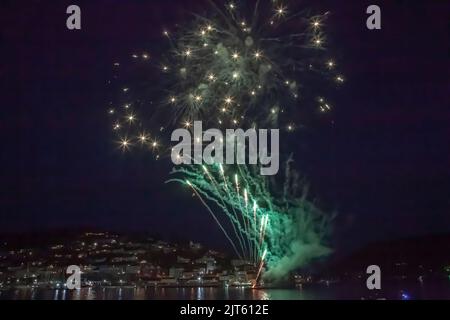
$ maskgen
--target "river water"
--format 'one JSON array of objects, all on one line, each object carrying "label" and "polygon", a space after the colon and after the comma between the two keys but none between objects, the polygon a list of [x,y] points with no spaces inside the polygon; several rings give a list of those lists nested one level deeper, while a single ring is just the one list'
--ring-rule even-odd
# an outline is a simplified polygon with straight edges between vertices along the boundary
[{"label": "river water", "polygon": [[13,289],[0,291],[0,300],[330,300],[339,299],[350,300],[373,299],[450,299],[450,280],[449,283],[394,286],[388,286],[379,291],[370,291],[360,285],[318,285],[301,289],[275,289],[255,290],[248,288],[135,288],[120,287],[100,288],[84,288],[80,290],[55,290],[26,288],[22,289]]}]

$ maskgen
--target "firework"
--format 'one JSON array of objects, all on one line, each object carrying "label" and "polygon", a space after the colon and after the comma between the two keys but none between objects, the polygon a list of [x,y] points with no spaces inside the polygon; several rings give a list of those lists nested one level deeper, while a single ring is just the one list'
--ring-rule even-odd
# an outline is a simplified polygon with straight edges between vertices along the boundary
[{"label": "firework", "polygon": [[[276,128],[291,136],[313,116],[331,112],[333,108],[330,100],[325,97],[328,91],[344,82],[344,76],[338,73],[336,60],[328,54],[325,30],[328,12],[314,15],[297,8],[299,4],[274,0],[220,4],[210,0],[211,11],[205,16],[196,15],[193,23],[178,30],[163,30],[162,35],[168,49],[163,52],[132,54],[130,59],[138,65],[132,69],[133,78],[125,83],[117,82],[121,89],[117,107],[110,107],[108,113],[112,119],[114,132],[119,136],[119,146],[124,152],[138,146],[153,151],[156,159],[169,154],[172,148],[169,142],[171,129],[182,127],[192,131],[194,121],[201,121],[206,126],[223,129],[232,128]],[[226,237],[238,257],[256,266],[258,281],[265,266],[264,278],[280,279],[293,270],[330,251],[325,245],[330,217],[322,212],[308,199],[305,186],[291,167],[293,160],[288,158],[281,192],[277,180],[258,175],[258,165],[185,165],[174,169],[172,181],[180,182],[188,187],[203,204]],[[148,79],[141,74],[157,74],[157,79]],[[282,153],[290,154],[289,146],[285,144]],[[114,69],[123,68],[118,62]]]},{"label": "firework", "polygon": [[[197,196],[207,208],[211,212],[215,211],[214,218],[232,245],[238,255],[257,267],[261,273],[263,263],[267,263],[268,277],[272,275],[274,279],[281,279],[291,271],[329,252],[326,243],[331,217],[320,210],[308,199],[307,186],[303,185],[302,191],[298,193],[299,180],[290,168],[290,162],[287,162],[285,172],[283,194],[277,194],[276,190],[281,189],[269,181],[267,177],[261,176],[254,172],[257,168],[250,166],[227,166],[225,169],[222,165],[200,166],[184,166],[173,171],[175,177],[168,182],[179,182],[192,188]],[[229,235],[224,225],[231,225],[230,229],[234,229],[234,236]],[[248,203],[254,203],[253,209],[249,210]],[[228,186],[235,184],[234,189]],[[212,206],[207,205],[208,201]]]},{"label": "firework", "polygon": [[[109,113],[114,122],[113,128],[122,140],[126,135],[132,144],[139,141],[142,127],[148,128],[151,137],[158,140],[158,147],[151,139],[137,145],[150,148],[157,156],[171,151],[169,129],[181,127],[189,128],[195,120],[214,128],[279,128],[291,135],[315,113],[329,113],[332,109],[332,103],[325,96],[330,89],[343,83],[345,78],[337,72],[337,62],[328,54],[325,31],[328,12],[310,16],[307,10],[300,10],[295,2],[291,4],[280,1],[261,1],[220,5],[211,1],[211,10],[207,16],[195,16],[194,22],[181,30],[163,30],[162,38],[166,43],[166,50],[151,55],[147,53],[130,55],[133,63],[144,63],[137,68],[131,68],[132,76],[122,82],[116,81],[121,87],[118,107],[109,108]],[[145,76],[135,76],[141,72],[158,76],[154,78],[142,80]]]}]

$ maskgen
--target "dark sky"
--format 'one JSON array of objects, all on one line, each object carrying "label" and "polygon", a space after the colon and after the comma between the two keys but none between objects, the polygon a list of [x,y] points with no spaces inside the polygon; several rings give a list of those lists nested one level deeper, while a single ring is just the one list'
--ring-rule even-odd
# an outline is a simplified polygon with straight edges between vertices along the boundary
[{"label": "dark sky", "polygon": [[[173,238],[191,238],[215,244],[225,242],[207,213],[182,187],[163,185],[171,165],[149,161],[146,155],[122,154],[114,147],[110,121],[105,112],[110,93],[106,85],[113,62],[129,58],[131,53],[144,51],[161,41],[161,29],[190,19],[189,12],[206,7],[203,1],[170,0],[140,1],[135,0],[45,1],[4,0],[0,3],[1,105],[3,115],[0,120],[1,138],[0,232],[16,232],[85,226],[128,231],[147,231]],[[375,1],[308,1],[320,11],[330,10],[329,33],[341,69],[348,80],[336,98],[335,125],[314,138],[305,169],[316,193],[324,203],[340,212],[333,241],[337,248],[360,245],[374,240],[450,231],[450,172],[449,139],[450,135],[449,62],[449,4],[444,1],[376,1],[382,8],[382,31],[369,31],[365,26],[365,8]],[[66,6],[77,3],[82,9],[82,30],[75,32],[66,30]]]}]

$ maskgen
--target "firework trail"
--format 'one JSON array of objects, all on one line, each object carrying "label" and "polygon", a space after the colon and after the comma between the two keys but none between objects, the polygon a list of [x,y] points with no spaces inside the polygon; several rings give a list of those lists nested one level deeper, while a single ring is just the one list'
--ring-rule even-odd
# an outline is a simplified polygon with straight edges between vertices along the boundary
[{"label": "firework trail", "polygon": [[[300,182],[294,177],[288,161],[285,172],[285,183],[282,196],[275,193],[278,187],[269,182],[267,177],[261,176],[255,173],[257,169],[250,166],[226,166],[231,170],[237,170],[245,183],[245,187],[229,189],[230,180],[236,180],[236,174],[232,172],[224,172],[223,165],[212,165],[202,170],[199,166],[186,166],[175,169],[172,174],[176,177],[168,181],[195,186],[196,194],[205,205],[205,199],[213,205],[215,209],[207,208],[218,212],[220,216],[215,220],[228,221],[237,232],[233,239],[227,238],[233,243],[246,239],[247,245],[241,247],[239,254],[253,264],[258,267],[258,279],[264,263],[267,263],[267,276],[276,279],[282,278],[300,265],[304,265],[313,259],[331,252],[325,245],[327,238],[332,217],[319,210],[308,198],[307,186],[305,184],[300,193],[295,190]],[[255,204],[253,210],[247,210],[245,206],[248,201]],[[238,248],[234,243],[233,248]]]}]

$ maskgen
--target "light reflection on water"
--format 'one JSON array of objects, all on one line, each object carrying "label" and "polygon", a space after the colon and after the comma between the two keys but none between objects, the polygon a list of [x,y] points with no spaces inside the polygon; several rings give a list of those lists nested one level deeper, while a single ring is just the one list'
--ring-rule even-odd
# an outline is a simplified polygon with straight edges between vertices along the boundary
[{"label": "light reflection on water", "polygon": [[6,291],[0,291],[0,300],[125,300],[315,300],[348,299],[356,300],[365,299],[400,299],[406,294],[413,299],[450,299],[450,284],[445,284],[425,286],[406,286],[406,290],[397,286],[385,289],[380,292],[371,292],[361,286],[352,285],[342,286],[323,286],[309,287],[305,289],[281,289],[253,290],[249,288],[149,288],[130,288],[126,287],[114,288],[85,288],[75,291],[59,289],[55,290],[39,289],[13,289]]}]

